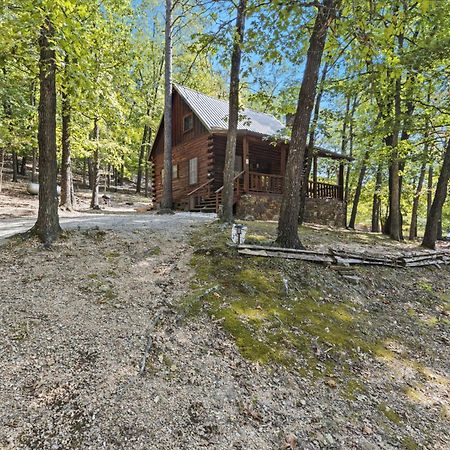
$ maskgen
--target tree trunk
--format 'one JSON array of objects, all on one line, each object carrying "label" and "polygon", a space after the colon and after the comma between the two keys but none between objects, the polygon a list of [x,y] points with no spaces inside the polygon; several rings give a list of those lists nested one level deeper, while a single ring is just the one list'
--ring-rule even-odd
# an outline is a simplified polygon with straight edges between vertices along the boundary
[{"label": "tree trunk", "polygon": [[86,186],[86,178],[87,166],[87,162],[86,158],[83,158],[82,178],[82,182],[83,186]]},{"label": "tree trunk", "polygon": [[18,180],[18,159],[17,152],[13,151],[12,154],[12,182],[17,182]]},{"label": "tree trunk", "polygon": [[23,176],[26,176],[26,171],[27,157],[25,156],[23,156],[21,162],[20,170],[20,174]]},{"label": "tree trunk", "polygon": [[[421,167],[420,170],[418,182],[413,201],[409,234],[409,239],[412,240],[417,238],[417,219],[419,203],[421,193],[425,177],[426,169],[426,162],[424,162]],[[425,152],[427,152],[428,147],[426,143],[426,148]]]},{"label": "tree trunk", "polygon": [[[146,154],[145,150],[146,150],[147,143],[148,125],[146,124],[145,123],[144,127],[142,140],[140,148],[138,163],[138,167],[136,187],[136,193],[140,193],[141,192],[141,188],[143,171],[143,164],[144,158]],[[149,111],[147,111],[147,116],[149,113]]]},{"label": "tree trunk", "polygon": [[391,177],[390,184],[390,189],[389,228],[390,226],[389,233],[391,238],[398,241],[402,239],[400,203],[400,164],[398,152],[398,144],[400,129],[401,103],[400,92],[401,94],[401,82],[400,78],[396,80],[395,87],[395,99],[394,97],[395,110],[394,125],[392,139],[392,147],[390,173]]},{"label": "tree trunk", "polygon": [[[67,210],[73,210],[73,183],[71,165],[70,127],[71,115],[71,107],[69,98],[69,94],[67,91],[68,85],[62,87],[62,101],[61,105],[62,123],[62,148],[61,171],[61,189],[60,206]],[[67,69],[69,62],[67,55],[65,59],[66,76],[67,78]]]},{"label": "tree trunk", "polygon": [[427,190],[427,221],[429,216],[431,208],[433,197],[433,175],[434,177],[433,170],[433,163],[430,163],[428,171]]},{"label": "tree trunk", "polygon": [[90,205],[92,209],[100,209],[99,202],[99,180],[100,166],[99,143],[99,135],[98,118],[94,118],[93,138],[96,143],[93,157],[92,178],[92,192],[91,203]]},{"label": "tree trunk", "polygon": [[163,188],[160,209],[160,213],[172,213],[173,204],[172,181],[172,0],[166,0],[165,35],[165,93],[164,116],[164,167]]},{"label": "tree trunk", "polygon": [[149,126],[147,140],[147,145],[148,151],[146,152],[145,167],[145,197],[149,197],[149,184],[150,186],[149,180],[152,175],[150,169],[150,163],[149,161],[151,146],[150,147],[152,136],[152,130]]},{"label": "tree trunk", "polygon": [[316,90],[321,60],[326,40],[328,28],[335,16],[336,10],[335,0],[324,0],[317,13],[310,41],[302,83],[300,90],[289,150],[280,215],[278,225],[278,233],[277,242],[281,247],[302,248],[298,233],[298,226],[300,202],[301,176],[304,167],[306,144],[309,126]]},{"label": "tree trunk", "polygon": [[58,236],[61,230],[59,223],[58,208],[57,181],[56,123],[56,72],[55,51],[52,44],[54,31],[51,21],[47,18],[42,26],[39,40],[40,56],[39,62],[40,74],[39,120],[38,129],[39,161],[39,201],[38,218],[30,233],[38,236],[45,245],[50,245]]},{"label": "tree trunk", "polygon": [[231,62],[229,101],[229,108],[228,127],[223,178],[223,183],[222,202],[223,208],[221,220],[229,223],[233,222],[234,188],[234,173],[238,123],[239,117],[239,92],[242,45],[244,38],[246,8],[247,0],[240,0],[237,10],[235,33]]},{"label": "tree trunk", "polygon": [[374,192],[373,196],[372,213],[372,217],[371,232],[380,232],[380,227],[381,205],[381,199],[382,177],[382,164],[379,162],[376,174],[376,179]]},{"label": "tree trunk", "polygon": [[448,184],[450,176],[450,140],[449,138],[447,145],[441,170],[437,183],[435,195],[431,206],[429,215],[426,224],[425,234],[422,242],[422,246],[432,249],[435,249],[435,243],[438,237],[439,222],[442,216],[442,210],[447,194]]},{"label": "tree trunk", "polygon": [[300,202],[299,219],[299,226],[303,223],[305,214],[306,200],[308,193],[309,179],[311,170],[313,153],[314,153],[314,148],[315,134],[319,118],[321,100],[324,90],[325,81],[328,70],[328,61],[326,61],[322,72],[317,95],[315,100],[313,117],[309,133],[309,141],[305,153],[305,160],[306,162],[302,179]]},{"label": "tree trunk", "polygon": [[364,155],[360,171],[357,185],[353,201],[351,215],[349,223],[349,228],[355,229],[355,225],[358,207],[364,179],[367,167],[367,162],[369,155],[368,149]]}]

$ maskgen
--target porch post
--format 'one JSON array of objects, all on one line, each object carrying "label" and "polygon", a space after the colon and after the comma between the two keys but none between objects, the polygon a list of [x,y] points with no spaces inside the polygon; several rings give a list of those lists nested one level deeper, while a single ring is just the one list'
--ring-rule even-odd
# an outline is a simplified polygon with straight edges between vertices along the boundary
[{"label": "porch post", "polygon": [[344,199],[344,165],[341,161],[339,165],[338,182],[338,196],[339,200],[343,201]]},{"label": "porch post", "polygon": [[313,197],[316,198],[318,197],[317,186],[317,176],[318,168],[317,159],[317,155],[314,155],[313,158]]},{"label": "porch post", "polygon": [[247,136],[243,135],[243,161],[244,179],[244,185],[243,189],[246,194],[249,190],[249,144]]}]

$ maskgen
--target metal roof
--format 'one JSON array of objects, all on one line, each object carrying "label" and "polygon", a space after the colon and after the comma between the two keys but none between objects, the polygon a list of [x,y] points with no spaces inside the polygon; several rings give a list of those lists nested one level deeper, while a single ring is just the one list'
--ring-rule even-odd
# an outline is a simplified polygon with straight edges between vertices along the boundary
[{"label": "metal roof", "polygon": [[[174,88],[206,127],[210,132],[228,130],[228,121],[229,105],[227,101],[220,100],[206,95],[180,85],[174,83]],[[238,123],[238,130],[245,130],[263,135],[271,136],[281,132],[285,127],[280,121],[270,114],[262,113],[249,109],[244,109],[240,114],[240,119]]]}]

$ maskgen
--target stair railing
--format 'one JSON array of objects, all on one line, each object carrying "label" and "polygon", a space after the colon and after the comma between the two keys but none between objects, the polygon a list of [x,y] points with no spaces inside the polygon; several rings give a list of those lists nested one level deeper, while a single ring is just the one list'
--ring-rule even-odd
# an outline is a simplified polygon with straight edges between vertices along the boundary
[{"label": "stair railing", "polygon": [[[240,196],[240,179],[243,174],[245,174],[245,170],[244,170],[239,173],[233,178],[233,193],[234,191],[233,203],[234,203],[239,200]],[[216,197],[216,213],[218,213],[222,195],[222,193],[224,186],[221,186],[220,188],[215,191]]]},{"label": "stair railing", "polygon": [[190,210],[197,206],[199,198],[204,197],[209,198],[211,195],[211,187],[214,180],[213,178],[202,184],[187,194],[189,205],[188,205]]}]

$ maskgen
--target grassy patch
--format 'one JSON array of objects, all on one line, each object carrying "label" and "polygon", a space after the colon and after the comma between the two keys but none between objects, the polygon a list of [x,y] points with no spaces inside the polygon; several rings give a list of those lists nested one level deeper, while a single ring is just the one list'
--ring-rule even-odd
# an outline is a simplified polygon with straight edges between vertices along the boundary
[{"label": "grassy patch", "polygon": [[[273,260],[266,258],[241,258],[235,249],[227,245],[229,230],[223,230],[216,224],[204,228],[193,236],[192,243],[196,248],[191,264],[195,271],[191,294],[185,299],[184,306],[192,315],[205,311],[214,319],[220,321],[223,327],[234,339],[242,354],[249,359],[263,363],[280,363],[302,373],[317,376],[326,376],[347,368],[348,357],[362,350],[372,351],[375,343],[359,331],[359,326],[365,319],[365,314],[351,302],[335,296],[335,290],[314,273],[319,270],[331,277],[338,276],[323,268],[311,266],[297,261]],[[269,239],[274,231],[274,224],[252,222],[248,235],[250,240],[261,242],[263,237]]]}]

